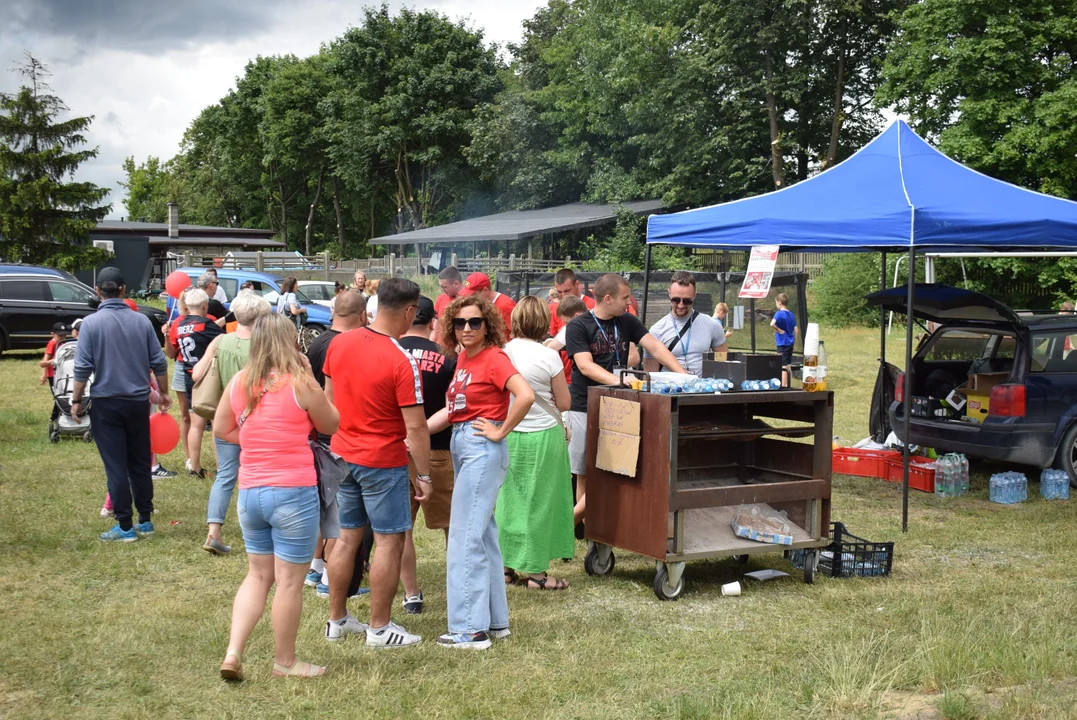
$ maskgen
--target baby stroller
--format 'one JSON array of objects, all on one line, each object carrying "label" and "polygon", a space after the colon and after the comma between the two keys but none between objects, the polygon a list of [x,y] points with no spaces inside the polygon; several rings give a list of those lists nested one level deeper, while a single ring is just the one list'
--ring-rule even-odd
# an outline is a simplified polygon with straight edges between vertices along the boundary
[{"label": "baby stroller", "polygon": [[62,436],[79,437],[89,444],[93,440],[90,422],[91,390],[92,378],[87,382],[78,423],[71,418],[71,399],[75,384],[74,367],[77,341],[72,339],[57,346],[54,358],[55,373],[52,388],[54,402],[60,413],[58,421],[50,421],[49,430],[49,438],[52,443],[58,443]]}]

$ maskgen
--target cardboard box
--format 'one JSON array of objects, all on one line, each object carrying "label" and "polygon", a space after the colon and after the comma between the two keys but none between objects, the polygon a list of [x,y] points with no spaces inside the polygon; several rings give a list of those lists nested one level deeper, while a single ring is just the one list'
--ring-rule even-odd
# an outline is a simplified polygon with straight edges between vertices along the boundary
[{"label": "cardboard box", "polygon": [[969,418],[977,422],[982,422],[984,418],[989,415],[990,397],[990,389],[986,393],[980,392],[975,392],[970,389],[966,393],[966,397],[967,403],[965,413]]},{"label": "cardboard box", "polygon": [[970,375],[968,382],[968,389],[969,393],[978,394],[985,394],[989,395],[992,388],[996,385],[1005,382],[1010,376],[1010,372],[1004,372],[1000,373],[982,373]]}]

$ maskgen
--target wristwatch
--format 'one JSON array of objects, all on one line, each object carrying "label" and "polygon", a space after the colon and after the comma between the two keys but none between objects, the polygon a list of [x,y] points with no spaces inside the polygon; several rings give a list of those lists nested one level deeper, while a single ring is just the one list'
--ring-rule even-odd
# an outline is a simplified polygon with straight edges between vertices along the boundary
[{"label": "wristwatch", "polygon": [[429,475],[425,475],[419,474],[416,479],[420,482],[431,483],[431,479]]}]

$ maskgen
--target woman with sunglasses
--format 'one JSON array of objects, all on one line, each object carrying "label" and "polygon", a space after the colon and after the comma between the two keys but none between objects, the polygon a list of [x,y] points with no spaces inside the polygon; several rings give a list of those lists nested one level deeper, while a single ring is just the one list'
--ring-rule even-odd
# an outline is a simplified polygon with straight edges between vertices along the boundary
[{"label": "woman with sunglasses", "polygon": [[711,351],[722,352],[727,351],[725,331],[720,321],[704,313],[697,312],[693,307],[696,299],[696,279],[690,272],[679,271],[672,274],[669,292],[671,311],[650,328],[650,333],[664,345],[688,373],[699,376],[702,372],[703,354]]},{"label": "woman with sunglasses", "polygon": [[525,379],[519,374],[504,350],[505,328],[500,312],[489,302],[474,295],[455,299],[442,314],[441,344],[447,357],[458,356],[456,370],[448,391],[446,408],[429,419],[431,433],[443,430],[450,422],[453,429],[450,450],[454,467],[455,481],[450,514],[447,561],[448,632],[437,639],[441,646],[468,649],[487,649],[492,639],[510,635],[506,587],[503,578],[503,564],[494,512],[495,504],[510,463],[506,437],[525,418],[536,396]]}]

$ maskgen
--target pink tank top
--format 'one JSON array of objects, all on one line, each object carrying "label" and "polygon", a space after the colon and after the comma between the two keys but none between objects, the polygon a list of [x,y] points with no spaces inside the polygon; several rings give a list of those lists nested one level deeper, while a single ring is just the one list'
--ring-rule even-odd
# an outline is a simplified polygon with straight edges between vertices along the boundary
[{"label": "pink tank top", "polygon": [[[283,487],[304,487],[317,485],[313,454],[307,441],[314,427],[306,411],[299,406],[289,377],[279,378],[272,389],[263,395],[253,411],[248,415],[240,429],[240,464],[238,483],[240,489],[268,486]],[[231,394],[231,402],[238,423],[246,405],[240,382],[233,382]],[[245,374],[235,376],[240,381]]]}]

